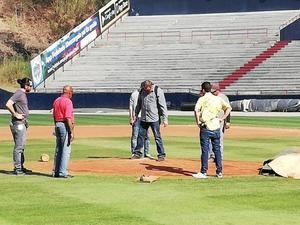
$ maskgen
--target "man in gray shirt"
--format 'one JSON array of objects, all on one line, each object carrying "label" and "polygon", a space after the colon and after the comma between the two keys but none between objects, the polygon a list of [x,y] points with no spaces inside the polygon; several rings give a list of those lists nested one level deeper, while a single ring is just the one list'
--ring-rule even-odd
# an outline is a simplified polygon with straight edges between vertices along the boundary
[{"label": "man in gray shirt", "polygon": [[28,125],[28,121],[27,121],[29,113],[28,106],[28,102],[26,94],[30,92],[32,88],[32,83],[31,79],[26,78],[16,80],[20,85],[20,89],[17,90],[7,102],[6,106],[8,110],[12,115],[11,119],[10,128],[13,136],[14,142],[13,156],[14,166],[14,175],[22,175],[32,172],[24,167],[25,158],[24,154],[26,141],[26,136]]},{"label": "man in gray shirt", "polygon": [[[135,111],[139,96],[139,93],[143,87],[143,83],[142,82],[140,89],[133,91],[130,97],[129,104],[129,121],[131,126],[132,126],[131,145],[131,153],[133,154],[135,148],[137,144],[137,140],[140,127],[140,117],[136,118],[135,117]],[[148,131],[145,139],[144,142],[144,157],[146,157],[150,159],[154,159],[153,158],[150,154],[150,141],[148,133]]]},{"label": "man in gray shirt", "polygon": [[143,82],[143,86],[142,90],[139,94],[138,102],[135,111],[135,120],[137,119],[141,110],[141,119],[139,132],[137,141],[137,145],[134,150],[133,154],[132,159],[140,159],[142,156],[141,148],[143,147],[143,144],[148,131],[148,128],[151,127],[155,139],[158,156],[158,161],[163,161],[166,156],[160,131],[160,117],[162,117],[162,122],[166,128],[168,124],[168,115],[165,97],[162,89],[154,85],[151,80],[147,80]]}]

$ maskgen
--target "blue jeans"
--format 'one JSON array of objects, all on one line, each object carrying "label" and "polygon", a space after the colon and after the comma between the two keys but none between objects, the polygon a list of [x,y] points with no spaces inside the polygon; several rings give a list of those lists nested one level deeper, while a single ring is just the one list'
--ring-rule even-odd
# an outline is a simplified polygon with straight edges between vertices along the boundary
[{"label": "blue jeans", "polygon": [[55,126],[56,140],[56,146],[54,164],[54,168],[53,175],[56,177],[63,176],[67,176],[69,175],[68,170],[69,158],[70,160],[71,147],[69,135],[69,132],[65,123],[61,122],[56,122]]},{"label": "blue jeans", "polygon": [[[136,122],[132,125],[132,129],[131,144],[131,152],[133,155],[134,150],[137,145],[137,141],[140,127],[140,118],[138,118]],[[150,142],[149,135],[148,131],[144,141],[144,155],[149,154],[150,152]]]},{"label": "blue jeans", "polygon": [[220,129],[214,130],[212,131],[206,128],[201,127],[200,132],[200,142],[202,154],[201,155],[201,173],[206,173],[208,169],[208,159],[209,155],[210,143],[210,141],[212,145],[212,149],[215,155],[216,173],[221,173],[222,171],[222,161],[220,147]]},{"label": "blue jeans", "polygon": [[[224,129],[226,129],[222,127],[224,127],[224,122],[222,125],[221,123],[220,132],[220,147],[222,161],[224,158]],[[214,152],[212,150],[212,144],[210,143],[209,159],[210,158],[215,158]]]},{"label": "blue jeans", "polygon": [[145,138],[146,138],[149,126],[151,128],[155,139],[157,151],[158,153],[158,157],[164,157],[166,156],[160,131],[160,125],[159,121],[153,122],[147,122],[141,121],[140,123],[140,127],[138,135],[137,144],[137,145],[134,150],[133,154],[137,155],[142,156],[142,154],[141,150],[143,146]]}]

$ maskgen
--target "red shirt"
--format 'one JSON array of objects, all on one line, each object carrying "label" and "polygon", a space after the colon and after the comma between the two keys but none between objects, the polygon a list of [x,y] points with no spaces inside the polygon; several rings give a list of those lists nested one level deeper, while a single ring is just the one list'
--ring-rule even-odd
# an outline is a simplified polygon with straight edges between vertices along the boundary
[{"label": "red shirt", "polygon": [[53,115],[54,119],[56,122],[61,121],[66,121],[66,119],[71,119],[73,123],[74,121],[73,108],[73,104],[71,100],[67,97],[63,95],[62,95],[55,100],[53,104]]}]

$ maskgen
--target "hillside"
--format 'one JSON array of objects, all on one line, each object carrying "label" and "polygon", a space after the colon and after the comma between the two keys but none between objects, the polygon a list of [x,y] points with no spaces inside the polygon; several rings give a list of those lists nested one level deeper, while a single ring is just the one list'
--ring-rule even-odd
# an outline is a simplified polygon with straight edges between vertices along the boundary
[{"label": "hillside", "polygon": [[30,58],[34,54],[36,54],[49,45],[55,38],[52,34],[52,32],[48,24],[48,21],[51,17],[51,13],[46,5],[43,6],[39,4],[30,4],[26,1],[3,0],[0,4],[0,59],[9,56],[21,55],[25,58]]},{"label": "hillside", "polygon": [[40,53],[54,42],[91,15],[99,9],[108,0],[0,0],[0,88],[7,90],[12,90],[16,88],[16,79],[26,76],[30,77],[31,73],[29,62],[33,57]]},{"label": "hillside", "polygon": [[47,47],[65,33],[97,10],[103,4],[101,0],[30,0],[0,0],[0,60],[7,57],[19,55],[26,59],[32,58],[35,55]]}]

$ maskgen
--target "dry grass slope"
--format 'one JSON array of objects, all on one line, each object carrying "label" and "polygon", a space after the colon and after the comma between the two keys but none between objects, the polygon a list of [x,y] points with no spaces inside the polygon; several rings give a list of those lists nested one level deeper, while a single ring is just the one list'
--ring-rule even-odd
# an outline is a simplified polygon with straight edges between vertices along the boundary
[{"label": "dry grass slope", "polygon": [[85,19],[92,14],[104,4],[105,0],[0,0],[0,79],[1,83],[0,88],[9,89],[15,84],[15,80],[21,76],[30,76],[29,62],[33,57],[45,49],[52,43]]}]

